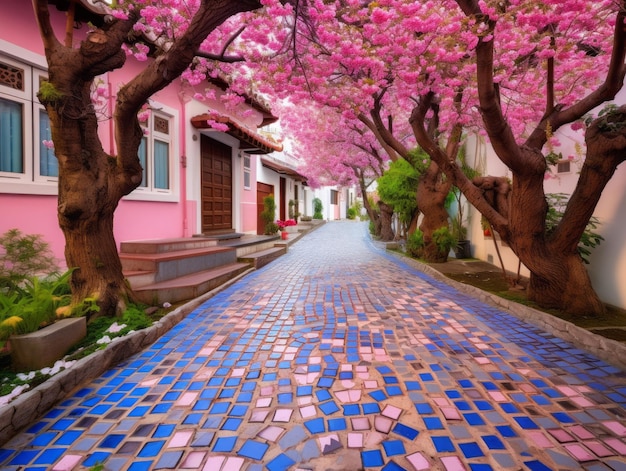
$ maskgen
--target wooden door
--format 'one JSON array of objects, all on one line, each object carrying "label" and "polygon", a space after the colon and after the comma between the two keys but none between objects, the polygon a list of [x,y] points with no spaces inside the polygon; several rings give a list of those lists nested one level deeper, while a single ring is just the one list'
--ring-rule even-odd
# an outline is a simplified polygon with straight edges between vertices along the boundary
[{"label": "wooden door", "polygon": [[265,222],[261,219],[261,214],[264,210],[264,205],[263,201],[265,197],[270,195],[274,193],[274,189],[273,185],[258,182],[257,185],[257,234],[260,235],[264,234],[264,230]]},{"label": "wooden door", "polygon": [[232,148],[201,134],[201,193],[202,197],[201,210],[201,225],[203,233],[221,232],[233,230],[232,221],[232,207],[233,203],[232,190]]}]

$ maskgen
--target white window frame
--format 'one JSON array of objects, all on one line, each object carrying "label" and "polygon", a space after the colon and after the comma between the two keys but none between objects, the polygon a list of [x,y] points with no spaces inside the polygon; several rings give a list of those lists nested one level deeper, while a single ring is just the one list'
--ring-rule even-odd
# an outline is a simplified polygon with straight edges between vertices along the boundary
[{"label": "white window frame", "polygon": [[[251,161],[251,157],[249,154],[243,153],[243,186],[245,190],[252,190],[252,182]],[[246,185],[246,177],[248,181]]]},{"label": "white window frame", "polygon": [[[131,194],[127,195],[124,199],[133,200],[175,202],[179,202],[179,164],[177,156],[178,128],[178,111],[168,106],[150,101],[151,110],[147,122],[141,125],[146,130],[144,137],[147,141],[147,181],[145,186],[141,186],[135,189]],[[154,166],[154,140],[168,143],[168,184],[169,188],[165,189],[155,187],[153,170]],[[155,116],[168,120],[168,134],[164,134],[154,130],[154,122]]]}]

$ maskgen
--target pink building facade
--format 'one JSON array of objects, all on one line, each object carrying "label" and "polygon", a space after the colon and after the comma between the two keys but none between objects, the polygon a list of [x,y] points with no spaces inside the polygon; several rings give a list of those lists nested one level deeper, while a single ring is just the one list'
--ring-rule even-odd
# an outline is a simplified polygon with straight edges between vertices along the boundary
[{"label": "pink building facade", "polygon": [[[152,97],[149,103],[150,111],[142,122],[146,132],[139,154],[144,168],[144,178],[140,187],[121,201],[116,212],[114,230],[117,243],[125,241],[188,237],[200,234],[236,232],[250,234],[262,233],[257,219],[263,195],[273,193],[278,205],[277,218],[285,217],[289,199],[298,202],[298,195],[304,193],[304,181],[293,165],[281,156],[281,145],[263,132],[262,127],[277,120],[265,105],[250,99],[233,109],[227,109],[220,98],[228,90],[225,82],[206,82],[194,88],[176,79],[172,84]],[[0,206],[3,216],[0,220],[0,234],[14,227],[27,234],[41,234],[63,265],[64,239],[57,221],[57,173],[53,151],[43,144],[49,139],[46,113],[36,97],[39,81],[46,76],[46,62],[31,3],[0,0],[0,141]],[[112,121],[107,119],[118,88],[145,65],[130,56],[123,68],[101,76],[97,89],[103,92],[97,108],[102,117],[99,132],[103,147],[108,153],[115,154]],[[51,6],[52,18],[63,32],[66,14]],[[213,130],[206,119],[218,121],[229,126],[225,132]],[[194,98],[208,89],[214,90],[212,99],[200,100]],[[85,33],[84,29],[75,30],[74,43],[81,40]]]}]

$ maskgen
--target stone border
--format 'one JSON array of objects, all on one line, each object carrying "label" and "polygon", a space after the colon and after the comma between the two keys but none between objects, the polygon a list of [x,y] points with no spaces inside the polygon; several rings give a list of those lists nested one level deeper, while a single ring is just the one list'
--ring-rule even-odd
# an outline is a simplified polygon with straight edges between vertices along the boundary
[{"label": "stone border", "polygon": [[404,261],[437,280],[452,286],[462,292],[476,298],[481,301],[507,311],[517,317],[551,333],[557,337],[570,342],[582,350],[586,350],[609,364],[622,369],[626,369],[626,343],[619,342],[593,333],[570,322],[516,302],[505,299],[470,285],[453,280],[428,265],[406,256],[392,252],[386,252]]}]

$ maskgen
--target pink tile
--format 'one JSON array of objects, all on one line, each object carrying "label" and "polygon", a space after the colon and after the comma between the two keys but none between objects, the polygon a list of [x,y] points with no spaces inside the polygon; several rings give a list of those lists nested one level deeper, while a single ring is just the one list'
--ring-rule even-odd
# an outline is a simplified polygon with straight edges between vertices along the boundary
[{"label": "pink tile", "polygon": [[290,419],[293,412],[293,410],[291,409],[277,409],[274,415],[273,420],[275,422],[289,422]]},{"label": "pink tile", "polygon": [[551,448],[555,446],[544,433],[540,431],[527,431],[526,433],[533,441],[538,447],[543,448]]},{"label": "pink tile", "polygon": [[348,433],[348,447],[351,448],[362,448],[363,446],[363,434],[359,433],[355,433],[351,432],[352,433]]},{"label": "pink tile", "polygon": [[441,410],[444,416],[447,420],[461,420],[461,416],[458,410],[454,407],[441,407]]},{"label": "pink tile", "polygon": [[483,357],[474,357],[475,361],[480,364],[487,364],[491,363],[491,360],[489,358]]},{"label": "pink tile", "polygon": [[353,430],[368,430],[370,429],[370,425],[369,421],[367,417],[357,417],[351,419],[351,422]]},{"label": "pink tile", "polygon": [[399,418],[403,410],[402,409],[392,405],[388,405],[383,409],[382,414],[383,416],[396,420]]},{"label": "pink tile", "polygon": [[349,389],[353,388],[356,384],[354,381],[350,380],[341,380],[341,384],[343,388]]},{"label": "pink tile", "polygon": [[196,399],[198,395],[198,393],[192,392],[185,392],[175,404],[177,406],[187,406],[192,404]]},{"label": "pink tile", "polygon": [[221,471],[240,471],[242,468],[244,464],[244,459],[239,457],[229,457],[223,467]]},{"label": "pink tile", "polygon": [[450,402],[448,399],[440,397],[437,397],[433,398],[433,400],[437,405],[441,407],[444,406],[450,406]]},{"label": "pink tile", "polygon": [[221,456],[209,456],[209,457],[203,468],[203,471],[216,471],[220,470],[222,465],[227,457]]},{"label": "pink tile", "polygon": [[249,422],[254,423],[264,422],[268,415],[269,415],[270,411],[268,410],[254,409],[249,420]]},{"label": "pink tile", "polygon": [[578,396],[579,394],[577,391],[572,388],[568,386],[558,386],[557,389],[558,389],[564,394],[569,397],[574,396]]},{"label": "pink tile", "polygon": [[618,453],[618,454],[626,456],[626,444],[622,441],[618,439],[614,438],[608,438],[603,441]]},{"label": "pink tile", "polygon": [[574,437],[573,437],[563,429],[551,429],[547,431],[557,440],[561,443],[563,443],[575,441]]},{"label": "pink tile", "polygon": [[343,391],[338,391],[334,393],[338,400],[344,403],[350,402],[350,394],[348,390],[341,390]]},{"label": "pink tile", "polygon": [[595,403],[586,398],[581,396],[576,396],[578,397],[572,397],[571,400],[581,407],[585,408],[586,407],[591,407],[595,405]]},{"label": "pink tile", "polygon": [[596,455],[599,457],[603,457],[612,456],[615,454],[612,450],[610,450],[598,441],[587,441],[583,444],[592,451]]},{"label": "pink tile", "polygon": [[306,418],[313,417],[317,415],[317,411],[314,405],[308,405],[310,406],[301,407],[300,409],[300,413],[302,417],[302,418]]},{"label": "pink tile", "polygon": [[466,471],[465,467],[457,456],[450,456],[446,457],[442,457],[441,460],[445,467],[446,471]]},{"label": "pink tile", "polygon": [[591,452],[581,445],[577,444],[568,444],[563,446],[573,457],[579,461],[589,461],[597,459]]},{"label": "pink tile", "polygon": [[272,386],[264,386],[266,387],[262,387],[260,392],[261,396],[272,396],[274,393],[274,387]]},{"label": "pink tile", "polygon": [[193,430],[184,430],[179,432],[176,432],[168,444],[167,448],[182,447],[186,446],[189,441],[193,435]]},{"label": "pink tile", "polygon": [[256,407],[268,407],[271,405],[272,399],[271,397],[268,397],[264,398],[259,398],[256,403]]},{"label": "pink tile", "polygon": [[606,421],[602,424],[614,433],[619,436],[622,437],[626,436],[626,427],[619,422],[615,421]]},{"label": "pink tile", "polygon": [[519,389],[524,392],[528,393],[532,393],[536,392],[536,388],[532,385],[527,383],[523,383],[519,384]]},{"label": "pink tile", "polygon": [[590,432],[584,427],[580,425],[571,426],[568,430],[572,432],[574,434],[579,438],[584,440],[586,439],[590,439],[595,438],[595,435]]},{"label": "pink tile", "polygon": [[52,469],[52,471],[72,471],[77,464],[83,459],[83,455],[65,455]]},{"label": "pink tile", "polygon": [[489,396],[490,394],[491,398],[497,402],[505,402],[508,400],[506,396],[503,393],[495,391],[489,391]]},{"label": "pink tile", "polygon": [[360,401],[362,395],[362,391],[359,389],[360,390],[354,389],[349,390],[350,402],[356,402]]},{"label": "pink tile", "polygon": [[426,457],[420,452],[417,452],[406,456],[406,457],[416,471],[426,470],[430,469],[430,465]]},{"label": "pink tile", "polygon": [[206,455],[206,452],[196,451],[191,451],[185,458],[181,465],[181,469],[200,469],[200,466]]},{"label": "pink tile", "polygon": [[363,382],[364,384],[365,389],[375,389],[379,386],[378,385],[377,381],[373,380],[367,380]]},{"label": "pink tile", "polygon": [[374,417],[374,426],[376,430],[382,433],[388,434],[393,426],[393,422],[390,418],[378,415]]}]

